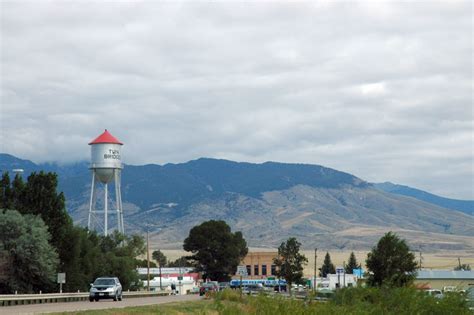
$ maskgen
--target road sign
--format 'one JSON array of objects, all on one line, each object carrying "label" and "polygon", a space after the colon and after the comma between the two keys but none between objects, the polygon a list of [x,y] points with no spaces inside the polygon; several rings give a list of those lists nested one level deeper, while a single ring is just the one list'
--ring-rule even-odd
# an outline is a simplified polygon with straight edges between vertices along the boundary
[{"label": "road sign", "polygon": [[178,276],[178,280],[183,280],[183,276]]},{"label": "road sign", "polygon": [[361,268],[356,268],[358,269],[353,269],[353,274],[360,278],[362,278],[364,273],[364,270]]},{"label": "road sign", "polygon": [[336,274],[340,274],[344,273],[344,268],[342,267],[337,267],[336,270]]},{"label": "road sign", "polygon": [[247,270],[246,266],[237,266],[237,270],[236,275],[243,276],[248,276]]},{"label": "road sign", "polygon": [[58,273],[57,276],[57,283],[61,284],[66,283],[66,274],[64,273]]},{"label": "road sign", "polygon": [[57,283],[61,284],[60,285],[60,293],[62,293],[62,287],[63,283],[66,283],[66,273],[58,273],[57,276]]}]

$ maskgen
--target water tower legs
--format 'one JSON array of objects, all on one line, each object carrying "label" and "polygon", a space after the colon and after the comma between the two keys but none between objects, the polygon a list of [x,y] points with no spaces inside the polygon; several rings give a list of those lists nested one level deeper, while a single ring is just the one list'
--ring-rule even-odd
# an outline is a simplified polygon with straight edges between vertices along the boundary
[{"label": "water tower legs", "polygon": [[92,172],[92,177],[91,190],[90,201],[88,217],[88,230],[92,229],[91,228],[91,218],[93,210],[93,206],[95,187],[95,172]]},{"label": "water tower legs", "polygon": [[114,172],[116,201],[117,209],[116,207],[117,223],[118,231],[123,234],[124,234],[123,220],[123,215],[121,197],[121,184],[120,173],[117,171]]},{"label": "water tower legs", "polygon": [[105,183],[104,192],[105,192],[104,201],[104,235],[107,236],[108,232],[108,220],[107,222],[108,216],[108,185],[109,184]]},{"label": "water tower legs", "polygon": [[[113,180],[115,187],[115,203],[116,209],[109,212],[109,201],[108,182],[104,183],[104,206],[103,210],[96,210],[96,196],[98,187],[97,182],[102,180],[96,173],[94,169],[92,172],[92,177],[90,201],[89,205],[88,222],[87,226],[89,230],[94,230],[98,231],[98,229],[102,230],[103,227],[103,235],[107,237],[109,226],[108,218],[109,214],[115,214],[117,218],[117,230],[124,235],[124,229],[123,212],[121,195],[120,174],[120,170],[114,168],[113,173]],[[102,225],[102,221],[97,214],[100,214],[103,213],[103,226]]]}]

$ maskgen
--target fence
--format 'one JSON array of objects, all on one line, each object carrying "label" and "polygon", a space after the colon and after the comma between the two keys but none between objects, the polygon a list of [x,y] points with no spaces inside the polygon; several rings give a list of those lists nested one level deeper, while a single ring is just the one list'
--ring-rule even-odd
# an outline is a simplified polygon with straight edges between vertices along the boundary
[{"label": "fence", "polygon": [[[89,299],[89,292],[78,292],[76,293],[64,293],[28,294],[0,295],[0,306],[8,306],[30,304],[40,304],[51,303],[64,302],[83,301]],[[131,292],[123,292],[123,298],[147,297],[160,296],[170,295],[171,292],[167,291],[161,292],[133,291]]]}]

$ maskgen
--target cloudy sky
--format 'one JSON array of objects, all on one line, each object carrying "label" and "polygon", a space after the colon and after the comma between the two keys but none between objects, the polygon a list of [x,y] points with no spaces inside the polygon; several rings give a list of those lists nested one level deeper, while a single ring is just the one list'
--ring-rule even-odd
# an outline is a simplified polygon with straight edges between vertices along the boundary
[{"label": "cloudy sky", "polygon": [[37,162],[56,161],[67,163],[90,158],[88,143],[106,128],[124,143],[124,163],[131,164],[182,162],[203,156],[253,162],[271,161],[314,163],[349,172],[369,181],[389,181],[412,186],[453,198],[474,199],[473,142],[473,9],[470,1],[446,1],[440,2],[424,1],[358,2],[319,1],[290,3],[250,2],[167,2],[141,1],[119,2],[1,1],[1,70],[0,151]]}]

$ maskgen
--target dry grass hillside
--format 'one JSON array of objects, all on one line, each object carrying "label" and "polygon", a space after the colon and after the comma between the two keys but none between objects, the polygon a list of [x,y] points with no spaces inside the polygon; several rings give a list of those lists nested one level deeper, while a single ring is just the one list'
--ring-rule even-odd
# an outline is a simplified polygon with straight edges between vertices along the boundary
[{"label": "dry grass hillside", "polygon": [[[351,187],[335,189],[320,188],[298,185],[287,190],[266,192],[259,199],[237,194],[228,194],[220,198],[204,200],[190,206],[183,216],[173,220],[158,232],[153,234],[152,239],[157,243],[163,244],[162,248],[178,248],[193,226],[210,219],[224,220],[235,230],[241,230],[250,246],[274,248],[289,237],[296,237],[306,249],[315,247],[342,250],[366,250],[372,247],[382,235],[392,230],[408,241],[413,250],[434,251],[459,250],[474,251],[474,217],[457,211],[442,208],[408,197],[378,191],[374,189]],[[146,220],[143,216],[140,221]]]}]

